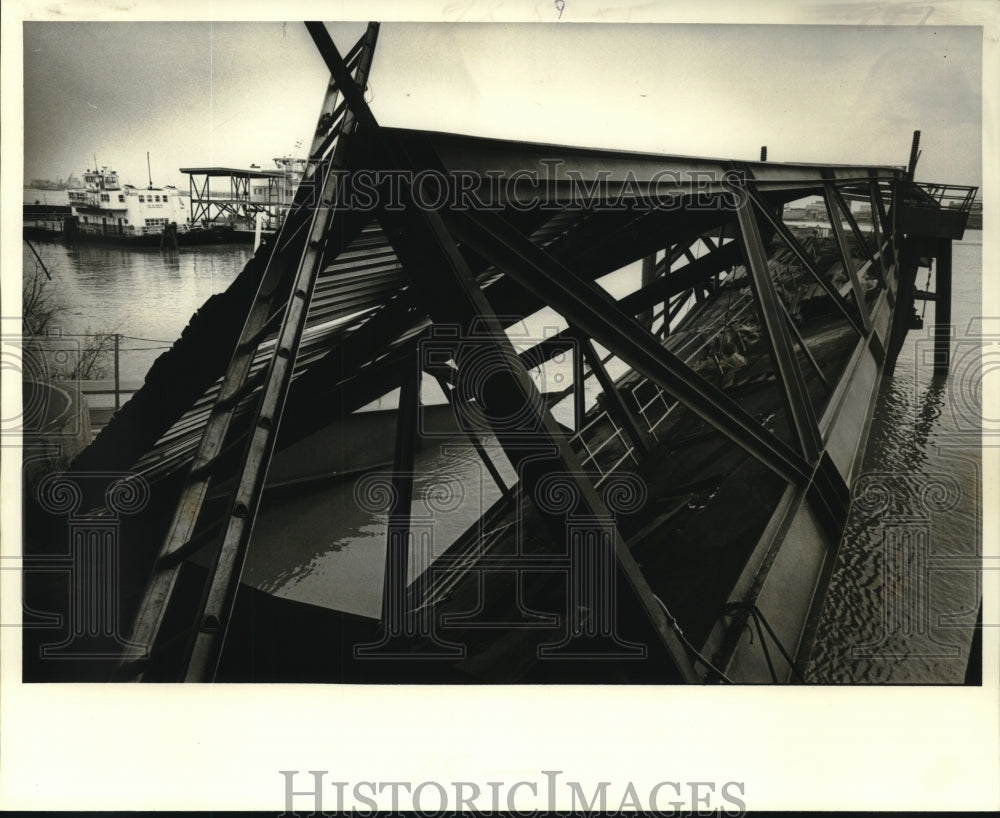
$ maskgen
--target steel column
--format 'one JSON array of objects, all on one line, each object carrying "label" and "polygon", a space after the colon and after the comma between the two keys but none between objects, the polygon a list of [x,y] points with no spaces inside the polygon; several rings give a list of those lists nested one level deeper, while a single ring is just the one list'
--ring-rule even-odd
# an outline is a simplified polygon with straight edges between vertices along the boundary
[{"label": "steel column", "polygon": [[811,365],[818,378],[829,394],[834,390],[827,380],[818,363],[806,344],[804,339],[795,324],[784,305],[782,305],[787,325],[803,353]]},{"label": "steel column", "polygon": [[873,212],[873,225],[878,225],[879,245],[881,249],[884,243],[888,244],[891,257],[891,264],[895,265],[897,261],[892,233],[892,226],[889,220],[878,182],[873,178],[870,182],[870,196]]},{"label": "steel column", "polygon": [[884,259],[888,248],[883,239],[883,232],[881,226],[881,220],[884,214],[877,210],[877,200],[875,187],[875,183],[873,180],[869,186],[869,194],[870,206],[872,209],[872,228],[878,250],[880,267],[882,272],[882,280],[888,290],[888,270]]},{"label": "steel column", "polygon": [[936,258],[935,285],[935,323],[934,346],[934,372],[943,372],[948,370],[950,363],[950,347],[952,331],[951,322],[952,268],[952,243],[950,239],[941,239],[938,243]]},{"label": "steel column", "polygon": [[578,343],[572,350],[573,378],[574,418],[574,431],[580,432],[583,427],[586,410],[586,402],[585,385],[586,381],[584,355],[581,347]]},{"label": "steel column", "polygon": [[[289,298],[254,418],[218,556],[210,568],[207,586],[200,604],[200,624],[192,645],[185,674],[186,681],[207,681],[213,678],[219,662],[245,559],[251,531],[263,488],[264,479],[273,449],[311,297],[322,262],[328,236],[344,230],[343,211],[324,202],[335,202],[339,177],[330,171],[324,178],[323,205],[308,210],[311,222],[308,241],[302,249],[290,288]],[[249,319],[234,360],[244,360],[245,370],[241,377],[228,378],[217,400],[218,417],[224,418],[232,415],[228,400],[245,379],[259,335],[247,332],[254,319]],[[268,265],[252,310],[255,315],[266,312],[278,286],[286,277],[286,269],[272,257]],[[377,26],[370,26],[367,35],[370,45],[359,71],[366,73],[370,68]],[[330,169],[345,164],[346,142],[339,141]],[[205,477],[191,477],[202,499],[208,486]],[[349,132],[354,122],[346,120],[343,129]],[[305,200],[296,195],[296,201],[303,206]],[[206,429],[203,447],[210,432]],[[202,469],[211,465],[203,460]],[[162,613],[155,626],[158,631]]]},{"label": "steel column", "polygon": [[[656,258],[654,254],[643,258],[641,272],[641,287],[645,288],[655,280],[656,274]],[[638,318],[640,324],[648,329],[652,329],[653,319],[653,308],[651,304],[650,307],[643,311]]]},{"label": "steel column", "polygon": [[494,482],[504,496],[508,496],[511,490],[506,484],[481,442],[476,431],[464,425],[462,411],[458,408],[456,398],[447,380],[441,374],[435,374],[436,380],[452,409],[455,420],[479,456]]},{"label": "steel column", "polygon": [[402,381],[398,407],[392,478],[393,494],[387,525],[382,614],[384,633],[383,642],[409,632],[405,622],[408,617],[406,606],[406,591],[408,578],[411,513],[417,440],[417,418],[420,401],[421,372],[415,355]]}]

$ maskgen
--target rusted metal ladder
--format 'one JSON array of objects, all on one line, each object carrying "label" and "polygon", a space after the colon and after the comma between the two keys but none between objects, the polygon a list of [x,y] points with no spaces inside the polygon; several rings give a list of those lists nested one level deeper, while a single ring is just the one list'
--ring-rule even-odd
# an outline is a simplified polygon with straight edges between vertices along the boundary
[{"label": "rusted metal ladder", "polygon": [[[204,431],[167,534],[159,552],[135,618],[130,640],[132,656],[125,656],[115,672],[118,679],[162,679],[166,681],[212,681],[217,670],[276,436],[316,281],[324,263],[328,236],[337,234],[344,209],[337,204],[342,173],[347,167],[347,140],[357,123],[346,101],[337,104],[343,82],[335,75],[328,86],[309,154],[309,165],[278,235]],[[238,407],[252,396],[251,422],[241,462],[227,499],[228,511],[222,521],[205,524],[201,514],[213,480],[231,477],[215,470],[228,448],[240,442],[232,423]],[[220,544],[209,568],[198,609],[179,628],[167,612],[178,588],[178,578],[184,559],[211,544]],[[345,58],[345,68],[358,87],[365,88],[378,34],[378,23],[372,23]],[[263,368],[251,369],[264,341],[270,338],[280,317],[281,324]],[[167,647],[173,656],[167,669],[156,661]]]}]

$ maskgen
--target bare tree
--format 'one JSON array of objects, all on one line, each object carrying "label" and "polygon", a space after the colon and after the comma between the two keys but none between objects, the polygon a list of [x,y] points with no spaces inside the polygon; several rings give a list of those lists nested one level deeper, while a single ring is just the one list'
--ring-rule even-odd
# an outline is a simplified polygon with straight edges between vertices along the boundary
[{"label": "bare tree", "polygon": [[41,261],[37,257],[23,270],[22,285],[22,331],[25,339],[42,337],[49,334],[55,327],[59,318],[65,311],[65,305],[58,299],[49,283],[49,277]]},{"label": "bare tree", "polygon": [[60,325],[67,309],[55,289],[54,280],[50,278],[51,263],[47,268],[37,254],[30,264],[25,265],[22,281],[22,317],[23,355],[33,356],[36,371],[45,373],[47,379],[52,381],[101,379],[108,377],[112,367],[115,342],[119,327],[98,331],[88,328],[82,336],[63,337]]}]

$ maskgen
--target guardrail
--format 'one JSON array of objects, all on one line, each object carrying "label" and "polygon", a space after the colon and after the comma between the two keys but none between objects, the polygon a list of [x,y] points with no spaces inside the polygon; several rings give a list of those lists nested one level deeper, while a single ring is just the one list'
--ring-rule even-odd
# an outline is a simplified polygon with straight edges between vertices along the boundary
[{"label": "guardrail", "polygon": [[903,190],[898,226],[904,233],[931,238],[961,240],[979,188],[975,187],[926,183],[910,183]]},{"label": "guardrail", "polygon": [[970,212],[979,187],[961,186],[935,183],[913,182],[911,186],[911,190],[904,194],[903,201],[904,205],[915,207],[934,207],[966,213]]}]

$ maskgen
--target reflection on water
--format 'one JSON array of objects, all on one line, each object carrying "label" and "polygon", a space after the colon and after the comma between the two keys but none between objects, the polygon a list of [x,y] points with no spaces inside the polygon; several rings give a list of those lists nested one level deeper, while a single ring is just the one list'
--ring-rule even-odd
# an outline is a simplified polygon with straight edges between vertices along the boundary
[{"label": "reflection on water", "polygon": [[952,365],[946,376],[935,375],[931,366],[933,307],[928,308],[925,331],[912,331],[900,355],[893,378],[883,386],[862,473],[854,487],[854,499],[806,677],[813,683],[962,683],[980,594],[979,573],[975,568],[981,555],[981,468],[980,457],[982,329],[980,321],[980,233],[969,230],[969,240],[954,244],[953,316],[957,331],[952,350]]},{"label": "reflection on water", "polygon": [[[265,496],[258,515],[244,578],[248,583],[277,595],[375,618],[381,611],[387,523],[386,505],[391,492],[389,471],[376,471],[303,489],[280,489]],[[417,455],[412,506],[409,578],[414,579],[501,495],[472,448],[462,439],[436,440]],[[509,485],[515,476],[495,439],[483,444]]]},{"label": "reflection on water", "polygon": [[[100,332],[117,332],[122,334],[120,358],[121,378],[124,382],[141,381],[157,356],[178,337],[194,311],[211,295],[225,290],[243,268],[252,254],[249,246],[238,245],[195,247],[161,251],[155,248],[130,249],[94,244],[70,245],[61,241],[31,240],[52,276],[52,282],[46,285],[65,308],[63,325],[59,328],[66,336]],[[35,264],[30,248],[23,246],[24,271],[31,272]]]}]

